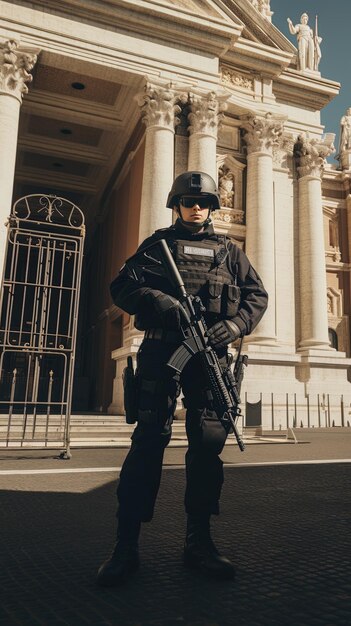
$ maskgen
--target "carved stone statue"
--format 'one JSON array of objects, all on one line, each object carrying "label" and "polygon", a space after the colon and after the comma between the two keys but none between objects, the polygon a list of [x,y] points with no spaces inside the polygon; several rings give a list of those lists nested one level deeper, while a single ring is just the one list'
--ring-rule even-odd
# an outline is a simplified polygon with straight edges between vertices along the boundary
[{"label": "carved stone statue", "polygon": [[321,57],[320,44],[322,40],[317,34],[314,36],[313,31],[308,25],[309,18],[307,13],[303,13],[300,19],[300,23],[294,26],[290,18],[287,18],[290,33],[297,35],[298,48],[299,70],[302,71],[308,70],[317,72],[319,63]]},{"label": "carved stone statue", "polygon": [[345,114],[341,119],[340,124],[341,126],[340,131],[339,152],[337,157],[340,163],[342,169],[351,169],[351,108],[348,108]]},{"label": "carved stone statue", "polygon": [[339,150],[340,154],[343,150],[347,150],[351,149],[351,108],[348,108],[345,115],[341,119],[340,143]]},{"label": "carved stone statue", "polygon": [[270,21],[271,21],[271,17],[273,13],[270,9],[270,0],[250,0],[253,6],[265,17]]},{"label": "carved stone statue", "polygon": [[221,206],[228,208],[234,208],[235,181],[234,175],[226,165],[222,165],[219,169],[219,184],[220,202]]}]

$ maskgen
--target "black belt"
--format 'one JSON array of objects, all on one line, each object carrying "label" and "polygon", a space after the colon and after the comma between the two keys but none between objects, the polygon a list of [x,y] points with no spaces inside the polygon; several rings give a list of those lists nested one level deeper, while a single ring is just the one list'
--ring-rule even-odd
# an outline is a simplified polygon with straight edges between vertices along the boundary
[{"label": "black belt", "polygon": [[170,331],[162,329],[150,329],[145,331],[144,339],[160,340],[168,343],[180,343],[183,339],[183,334],[179,331]]}]

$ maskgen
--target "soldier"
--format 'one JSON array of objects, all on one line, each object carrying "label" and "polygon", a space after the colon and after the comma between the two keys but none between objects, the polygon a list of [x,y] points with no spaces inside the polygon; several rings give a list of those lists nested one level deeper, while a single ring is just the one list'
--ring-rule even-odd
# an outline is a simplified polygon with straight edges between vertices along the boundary
[{"label": "soldier", "polygon": [[[185,508],[187,515],[187,527],[184,551],[184,566],[195,568],[218,578],[233,578],[234,567],[227,558],[219,554],[210,536],[210,515],[219,515],[219,501],[223,478],[223,464],[219,456],[225,442],[218,443],[217,434],[203,436],[204,420],[209,403],[201,370],[195,356],[186,364],[179,381],[165,365],[181,342],[179,302],[164,278],[152,277],[146,283],[138,284],[125,265],[111,285],[111,294],[116,305],[135,317],[135,327],[146,332],[137,356],[137,371],[139,388],[138,407],[138,423],[132,436],[132,444],[121,471],[117,494],[119,506],[118,515],[117,541],[111,557],[103,563],[98,572],[98,583],[102,586],[116,586],[127,580],[139,565],[138,540],[141,523],[151,521],[160,482],[164,451],[171,438],[171,428],[177,397],[182,387],[186,412],[186,430],[189,444],[186,456],[186,477]],[[243,251],[225,236],[215,234],[210,213],[220,208],[219,193],[215,182],[208,174],[200,172],[188,172],[176,177],[168,197],[167,206],[176,210],[178,218],[173,226],[157,231],[142,243],[139,250],[160,239],[166,239],[189,294],[200,295],[206,310],[204,315],[208,328],[209,343],[213,346],[223,367],[228,363],[228,345],[240,337],[250,334],[265,312],[267,305],[267,294],[260,279]]]}]

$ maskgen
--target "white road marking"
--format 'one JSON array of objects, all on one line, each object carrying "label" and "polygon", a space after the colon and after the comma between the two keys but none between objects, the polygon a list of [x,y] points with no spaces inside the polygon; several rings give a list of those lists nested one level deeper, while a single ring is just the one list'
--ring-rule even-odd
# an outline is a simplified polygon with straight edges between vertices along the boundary
[{"label": "white road marking", "polygon": [[71,468],[49,469],[39,469],[17,470],[0,470],[0,475],[29,475],[52,474],[82,473],[96,473],[103,472],[107,473],[120,471],[122,467],[97,467],[95,468]]},{"label": "white road marking", "polygon": [[225,466],[236,467],[261,466],[288,465],[294,465],[317,464],[328,464],[347,463],[351,463],[351,459],[323,459],[319,460],[302,460],[290,461],[260,462],[254,463],[256,462],[248,463],[224,464]]},{"label": "white road marking", "polygon": [[[84,468],[68,468],[46,469],[9,470],[0,470],[0,475],[37,475],[79,473],[113,473],[120,472],[123,467],[106,467]],[[249,467],[270,466],[293,465],[299,465],[330,464],[351,463],[351,459],[330,459],[328,460],[323,459],[319,460],[308,460],[286,461],[277,461],[242,463],[224,463],[225,467]],[[184,465],[164,465],[163,469],[184,469]]]}]

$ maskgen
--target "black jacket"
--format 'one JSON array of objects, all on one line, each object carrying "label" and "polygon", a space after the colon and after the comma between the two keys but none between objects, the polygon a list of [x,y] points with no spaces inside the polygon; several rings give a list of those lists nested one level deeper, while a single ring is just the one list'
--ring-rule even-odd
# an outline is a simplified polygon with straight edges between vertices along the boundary
[{"label": "black jacket", "polygon": [[[251,265],[245,253],[228,238],[215,234],[211,224],[201,233],[191,234],[178,220],[173,226],[157,231],[140,245],[138,251],[160,239],[166,240],[172,252],[180,239],[195,245],[199,242],[225,242],[227,253],[225,259],[225,271],[228,277],[227,282],[240,288],[240,297],[234,315],[222,313],[215,314],[208,311],[210,307],[206,307],[205,319],[209,327],[222,318],[231,319],[238,325],[242,335],[250,334],[261,319],[267,307],[268,295],[264,288],[261,280],[257,273]],[[130,314],[136,314],[136,327],[141,330],[162,327],[162,320],[157,318],[147,310],[147,303],[150,302],[148,294],[155,289],[175,295],[170,287],[161,279],[156,283],[150,283],[141,285],[134,280],[124,265],[119,274],[113,281],[110,288],[113,301],[119,307]],[[193,269],[195,277],[198,269],[195,262]],[[227,290],[231,286],[224,286]]]}]

